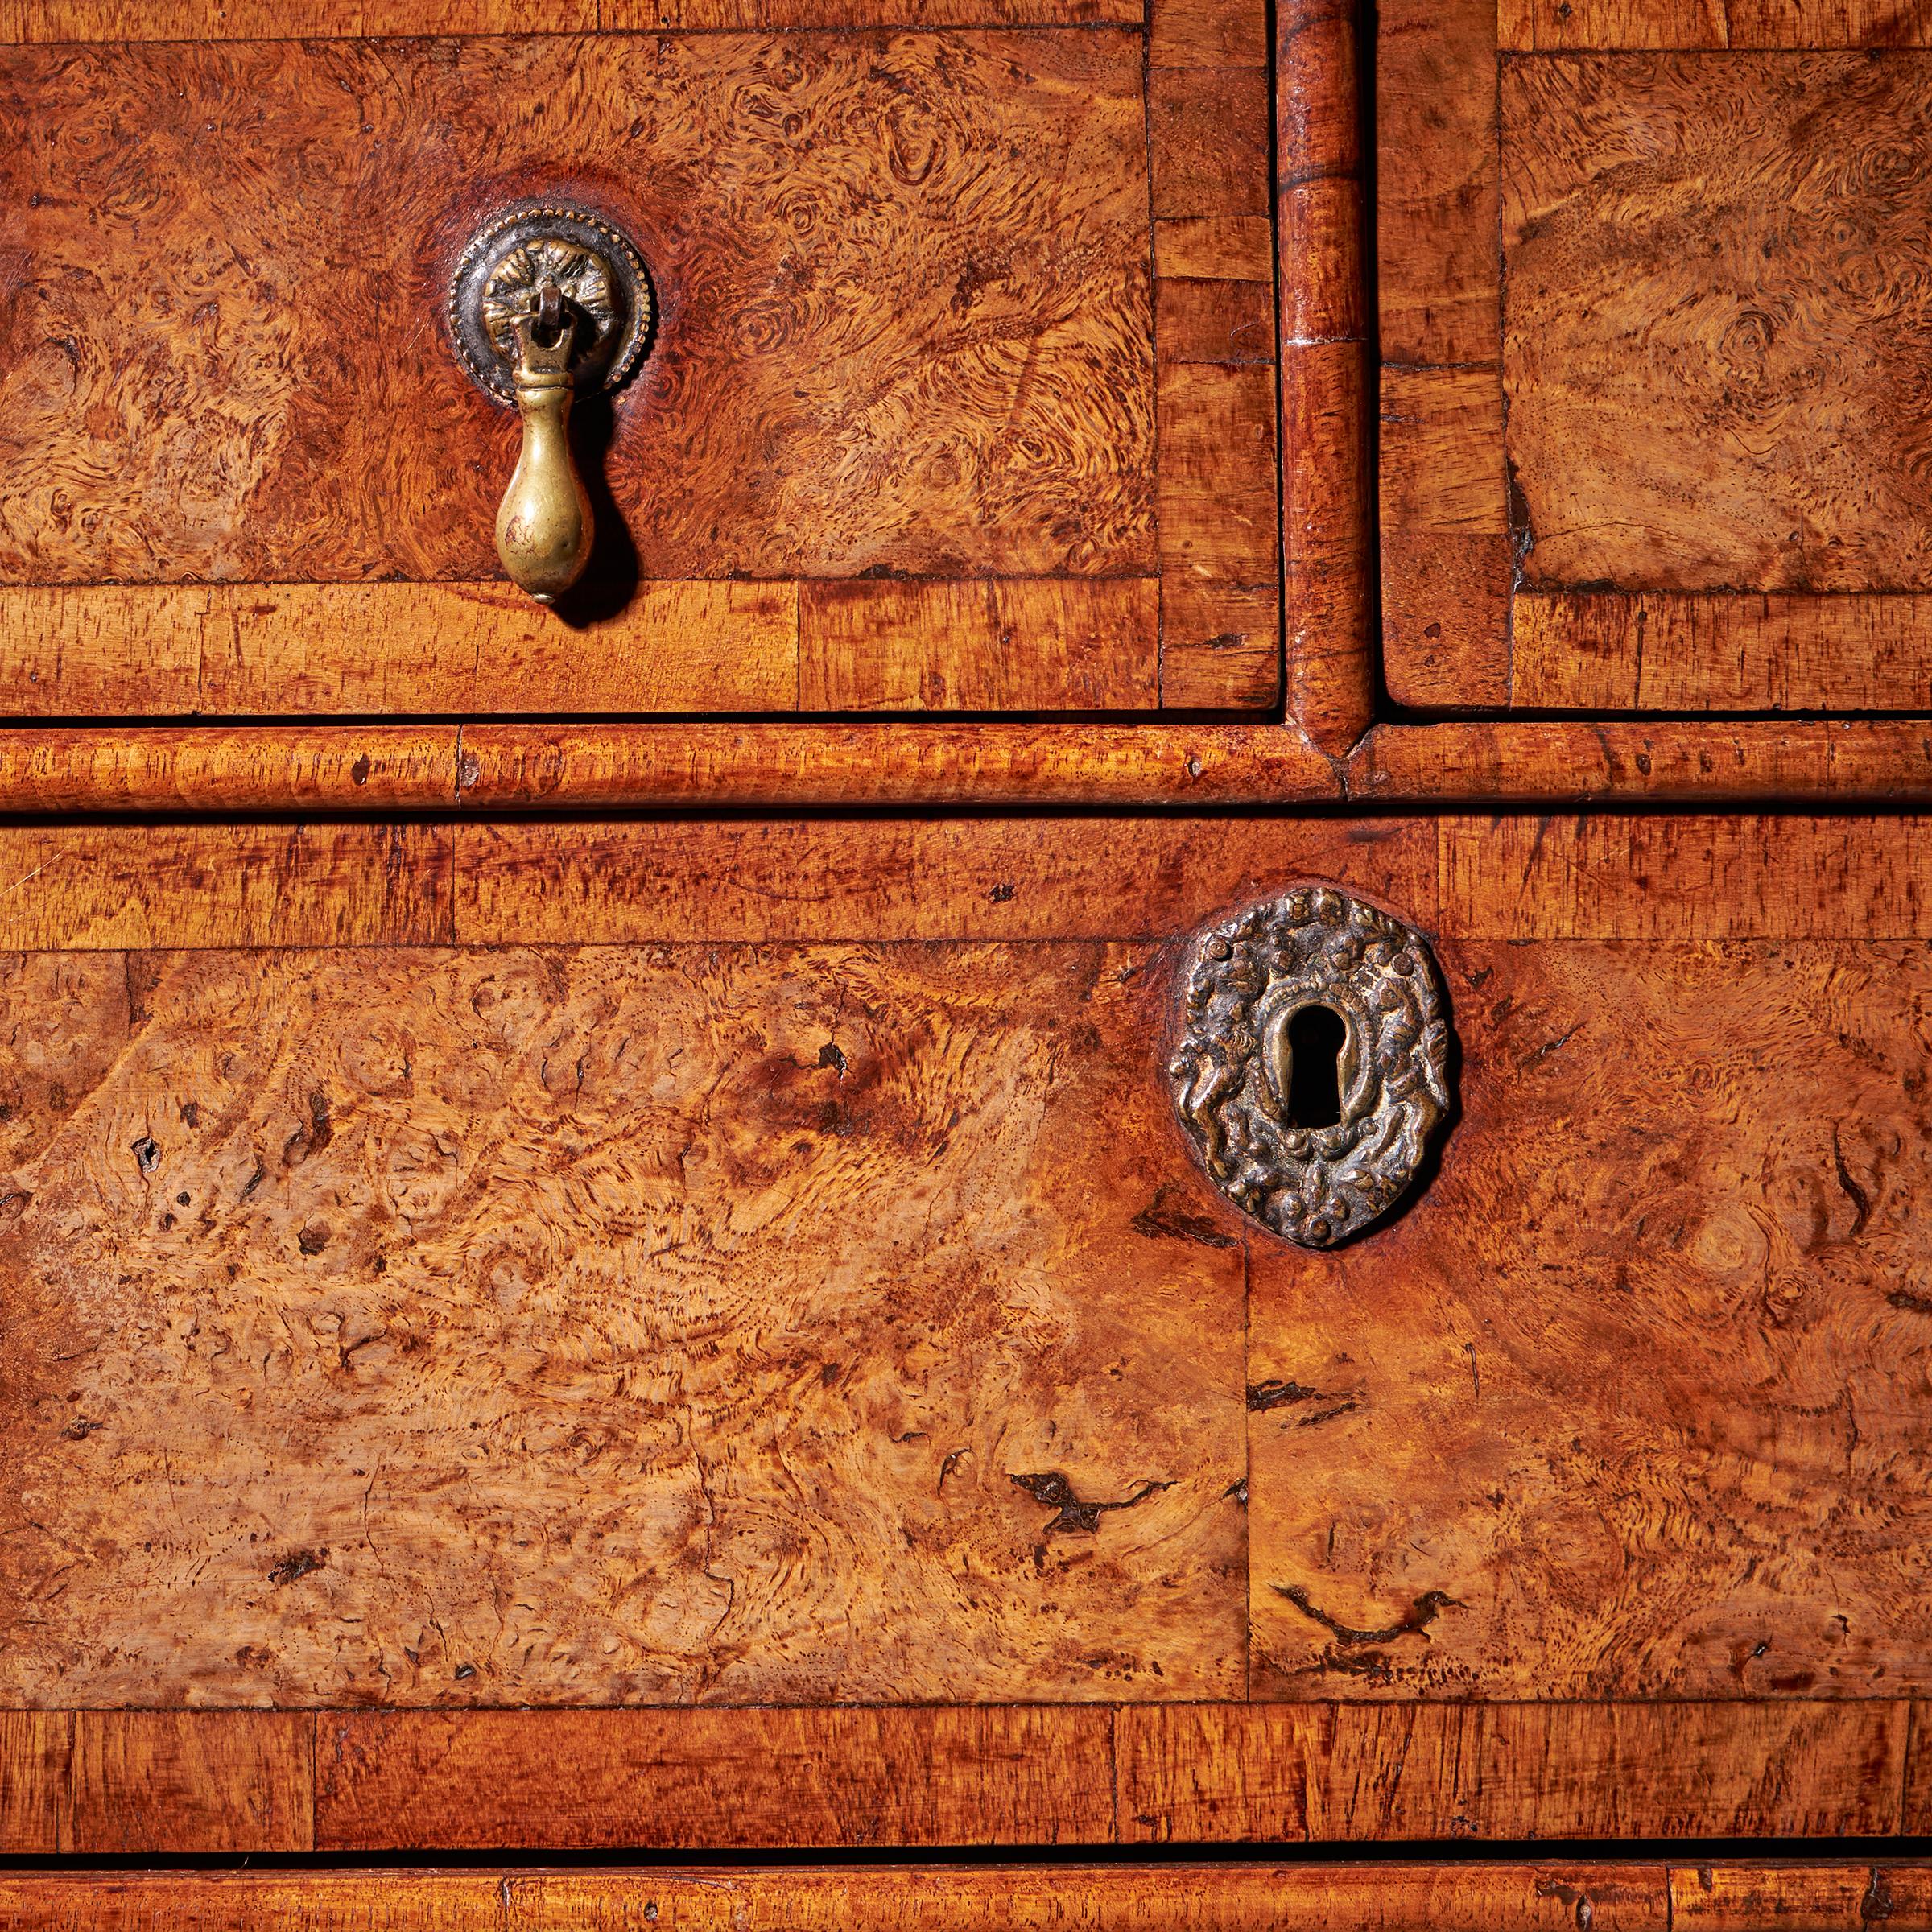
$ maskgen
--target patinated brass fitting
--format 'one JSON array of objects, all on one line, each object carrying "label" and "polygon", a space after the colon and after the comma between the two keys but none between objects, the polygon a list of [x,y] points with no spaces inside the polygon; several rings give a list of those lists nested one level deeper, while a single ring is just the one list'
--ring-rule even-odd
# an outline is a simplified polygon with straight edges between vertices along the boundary
[{"label": "patinated brass fitting", "polygon": [[648,341],[653,316],[650,287],[642,259],[628,239],[601,219],[572,208],[543,205],[514,209],[496,217],[468,245],[452,281],[448,314],[452,340],[469,371],[489,395],[518,408],[523,428],[520,456],[499,509],[496,531],[498,555],[510,578],[540,602],[552,603],[578,581],[588,562],[594,535],[591,505],[570,447],[569,415],[576,394],[618,386],[633,370]]}]

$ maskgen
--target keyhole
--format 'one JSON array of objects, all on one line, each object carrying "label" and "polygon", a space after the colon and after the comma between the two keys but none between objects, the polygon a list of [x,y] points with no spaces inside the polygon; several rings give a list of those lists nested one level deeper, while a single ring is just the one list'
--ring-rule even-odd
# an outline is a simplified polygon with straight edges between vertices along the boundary
[{"label": "keyhole", "polygon": [[1341,1117],[1339,1060],[1346,1039],[1346,1024],[1333,1009],[1320,1005],[1309,1005],[1294,1013],[1289,1023],[1287,1038],[1291,1067],[1288,1109],[1291,1125],[1300,1129],[1337,1125]]}]

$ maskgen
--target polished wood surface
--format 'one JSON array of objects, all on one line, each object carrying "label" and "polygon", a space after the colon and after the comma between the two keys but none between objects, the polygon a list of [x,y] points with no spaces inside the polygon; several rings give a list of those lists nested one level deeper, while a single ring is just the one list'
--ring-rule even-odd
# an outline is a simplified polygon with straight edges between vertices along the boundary
[{"label": "polished wood surface", "polygon": [[1298,0],[1277,11],[1277,219],[1283,304],[1281,357],[1282,444],[1282,512],[1289,713],[1313,743],[1331,754],[1346,754],[1370,724],[1374,712],[1375,594],[1370,571],[1372,484],[1368,425],[1372,382],[1364,262],[1364,141],[1357,10],[1348,0]]},{"label": "polished wood surface", "polygon": [[1674,6],[1664,0],[1546,6],[1535,0],[1455,0],[1455,4],[1381,10],[1378,77],[1384,665],[1389,695],[1417,710],[1920,712],[1930,689],[1918,534],[1923,522],[1913,261],[1926,225],[1920,66],[1928,16],[1917,6]]},{"label": "polished wood surface", "polygon": [[[1932,840],[1918,818],[815,819],[0,829],[5,1060],[14,1393],[3,1414],[0,1693],[15,1703],[431,1706],[1015,1700],[1896,1695],[1923,1686],[1928,1613],[1907,1554],[1925,1536],[1909,1471],[1925,1352],[1911,1086],[1932,903]],[[1462,1039],[1461,1117],[1414,1204],[1367,1243],[1320,1257],[1257,1241],[1195,1170],[1158,1078],[1179,938],[1212,914],[1299,876],[1335,879],[1432,932]],[[1047,1487],[1113,1509],[1070,1525]]]},{"label": "polished wood surface", "polygon": [[[419,39],[245,38],[250,13],[77,3],[0,56],[0,128],[15,126],[16,275],[40,295],[0,315],[12,380],[0,378],[0,658],[23,716],[629,711],[1266,709],[1282,691],[1266,21],[1259,4],[1175,0],[1108,26],[1084,5],[1013,17],[1079,31],[1001,33],[1001,10],[960,26],[770,5],[683,24],[777,31],[629,35],[607,8],[592,35],[480,39],[500,9],[416,10]],[[581,408],[607,541],[561,618],[497,586],[489,539],[516,428],[469,387],[442,336],[444,287],[454,254],[487,207],[535,191],[574,196],[632,230],[650,262],[661,320],[640,374],[615,402]],[[371,6],[356,16],[365,37],[402,23]]]},{"label": "polished wood surface", "polygon": [[1922,724],[1899,720],[1771,723],[1484,721],[1374,727],[1345,761],[1327,758],[1294,732],[1277,728],[971,725],[382,725],[0,729],[0,811],[23,816],[76,816],[140,811],[177,814],[564,810],[1021,807],[1304,807],[1318,803],[1466,807],[1579,807],[1595,803],[1922,806],[1932,803],[1932,743]]},{"label": "polished wood surface", "polygon": [[441,334],[449,264],[483,213],[541,184],[568,184],[639,238],[661,312],[652,350],[617,404],[604,469],[646,577],[1138,573],[1154,562],[1148,195],[1139,35],[1099,29],[1070,34],[598,37],[12,49],[0,68],[15,272],[39,294],[10,309],[0,465],[0,568],[12,582],[477,579],[494,576],[490,533],[516,425],[472,387]]},{"label": "polished wood surface", "polygon": [[1120,1711],[1116,1727],[1119,1837],[1126,1843],[1591,1839],[1893,1835],[1903,1829],[1898,1796],[1910,1714],[1905,1703],[1781,1702],[1281,1704],[1152,1707]]},{"label": "polished wood surface", "polygon": [[[821,1702],[1228,1695],[1243,1686],[1242,1513],[1225,1492],[1242,1468],[1240,1249],[1155,1226],[1187,1167],[1147,1058],[1168,991],[1143,947],[1091,944],[973,952],[571,949],[35,956],[10,977],[12,1010],[43,1009],[59,1037],[13,1042],[11,1331],[43,1369],[13,1387],[0,1439],[12,1501],[0,1534],[0,1699],[127,1704]],[[1067,1533],[1027,1483],[1053,1478],[1116,1511],[1102,1538]],[[576,882],[556,877],[555,903],[583,906]],[[25,1282],[87,1280],[76,1297]],[[83,1257],[116,1252],[111,1278]]]},{"label": "polished wood surface", "polygon": [[1496,0],[1503,44],[1513,50],[1543,52],[1602,48],[1788,49],[1932,46],[1932,22],[1922,0]]},{"label": "polished wood surface", "polygon": [[[233,1855],[308,1845],[339,1858],[380,1852],[730,1848],[1265,1843],[1311,1844],[1653,1837],[1885,1838],[1922,1830],[1922,1813],[1900,1805],[1901,1761],[1914,1787],[1926,1781],[1926,1754],[1907,1742],[1913,1714],[1903,1702],[1777,1700],[1407,1706],[1340,1703],[824,1710],[0,1713],[0,1790],[6,1792],[5,1852],[44,1856],[116,1843],[167,1855]],[[297,1794],[312,1788],[313,1809],[266,1808],[247,1795],[260,1782]]]},{"label": "polished wood surface", "polygon": [[[1932,529],[1925,516],[1932,426],[1922,407],[1924,332],[1932,315],[1926,235],[1932,138],[1922,114],[1932,64],[1918,55],[1775,53],[1508,60],[1501,68],[1506,453],[1516,486],[1512,534],[1526,586],[1706,592],[1923,592],[1932,588]],[[1926,708],[1923,671],[1907,680],[1893,708]]]},{"label": "polished wood surface", "polygon": [[[0,0],[0,43],[240,39],[281,37],[340,39],[390,36],[509,35],[531,31],[531,18],[518,0]],[[851,26],[910,27],[1071,25],[1102,22],[1141,25],[1144,10],[1129,0],[549,0],[543,30],[551,32],[824,29]]]},{"label": "polished wood surface", "polygon": [[[0,1910],[26,1932],[159,1932],[300,1928],[305,1932],[619,1932],[650,1927],[733,1932],[756,1925],[802,1932],[960,1932],[996,1924],[1052,1932],[1569,1932],[1583,1918],[1604,1932],[1665,1932],[1675,1874],[1661,1864],[1591,1864],[1557,1860],[1461,1868],[1416,1864],[1312,1870],[1282,1864],[877,1868],[621,1871],[340,1872],[318,1877],[277,1873],[46,1876],[0,1878]],[[1906,1932],[1916,1932],[1922,1879],[1908,1869],[1895,1878]],[[1774,1880],[1762,1889],[1767,1908],[1781,1895]],[[1793,1873],[1791,1891],[1802,1897],[1806,1879]]]}]

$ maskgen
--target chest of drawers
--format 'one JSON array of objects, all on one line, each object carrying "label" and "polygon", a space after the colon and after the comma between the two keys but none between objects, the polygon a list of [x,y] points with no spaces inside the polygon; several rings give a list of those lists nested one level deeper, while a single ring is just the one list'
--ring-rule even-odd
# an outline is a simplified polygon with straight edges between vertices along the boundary
[{"label": "chest of drawers", "polygon": [[[718,9],[559,8],[542,28],[486,1],[308,9],[0,6],[0,1843],[22,1923],[773,1924],[1859,1924],[1922,1913],[1914,1868],[1750,1864],[1751,1848],[1909,1851],[1926,1818],[1927,1247],[1928,714],[1918,653],[1926,23],[1909,9],[1282,6],[752,0]],[[539,603],[497,519],[514,467],[568,522],[561,386],[582,489],[584,574]],[[466,252],[557,213],[495,264],[465,352]],[[607,324],[631,345],[614,387],[568,354]],[[187,1856],[281,1860],[266,1876],[154,1869]],[[729,1853],[821,1861],[712,1871],[647,1863]],[[1586,1841],[1571,1865],[1509,1860],[1545,1839]],[[446,1868],[369,1889],[404,1854]]]}]

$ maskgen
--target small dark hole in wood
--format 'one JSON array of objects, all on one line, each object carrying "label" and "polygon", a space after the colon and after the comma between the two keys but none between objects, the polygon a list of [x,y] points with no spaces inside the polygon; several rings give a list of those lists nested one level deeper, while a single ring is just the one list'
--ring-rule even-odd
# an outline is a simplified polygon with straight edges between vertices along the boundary
[{"label": "small dark hole in wood", "polygon": [[1288,1038],[1291,1065],[1288,1109],[1292,1125],[1303,1129],[1338,1125],[1341,1116],[1339,1062],[1346,1037],[1345,1022],[1331,1008],[1312,1004],[1297,1011],[1289,1022]]}]

